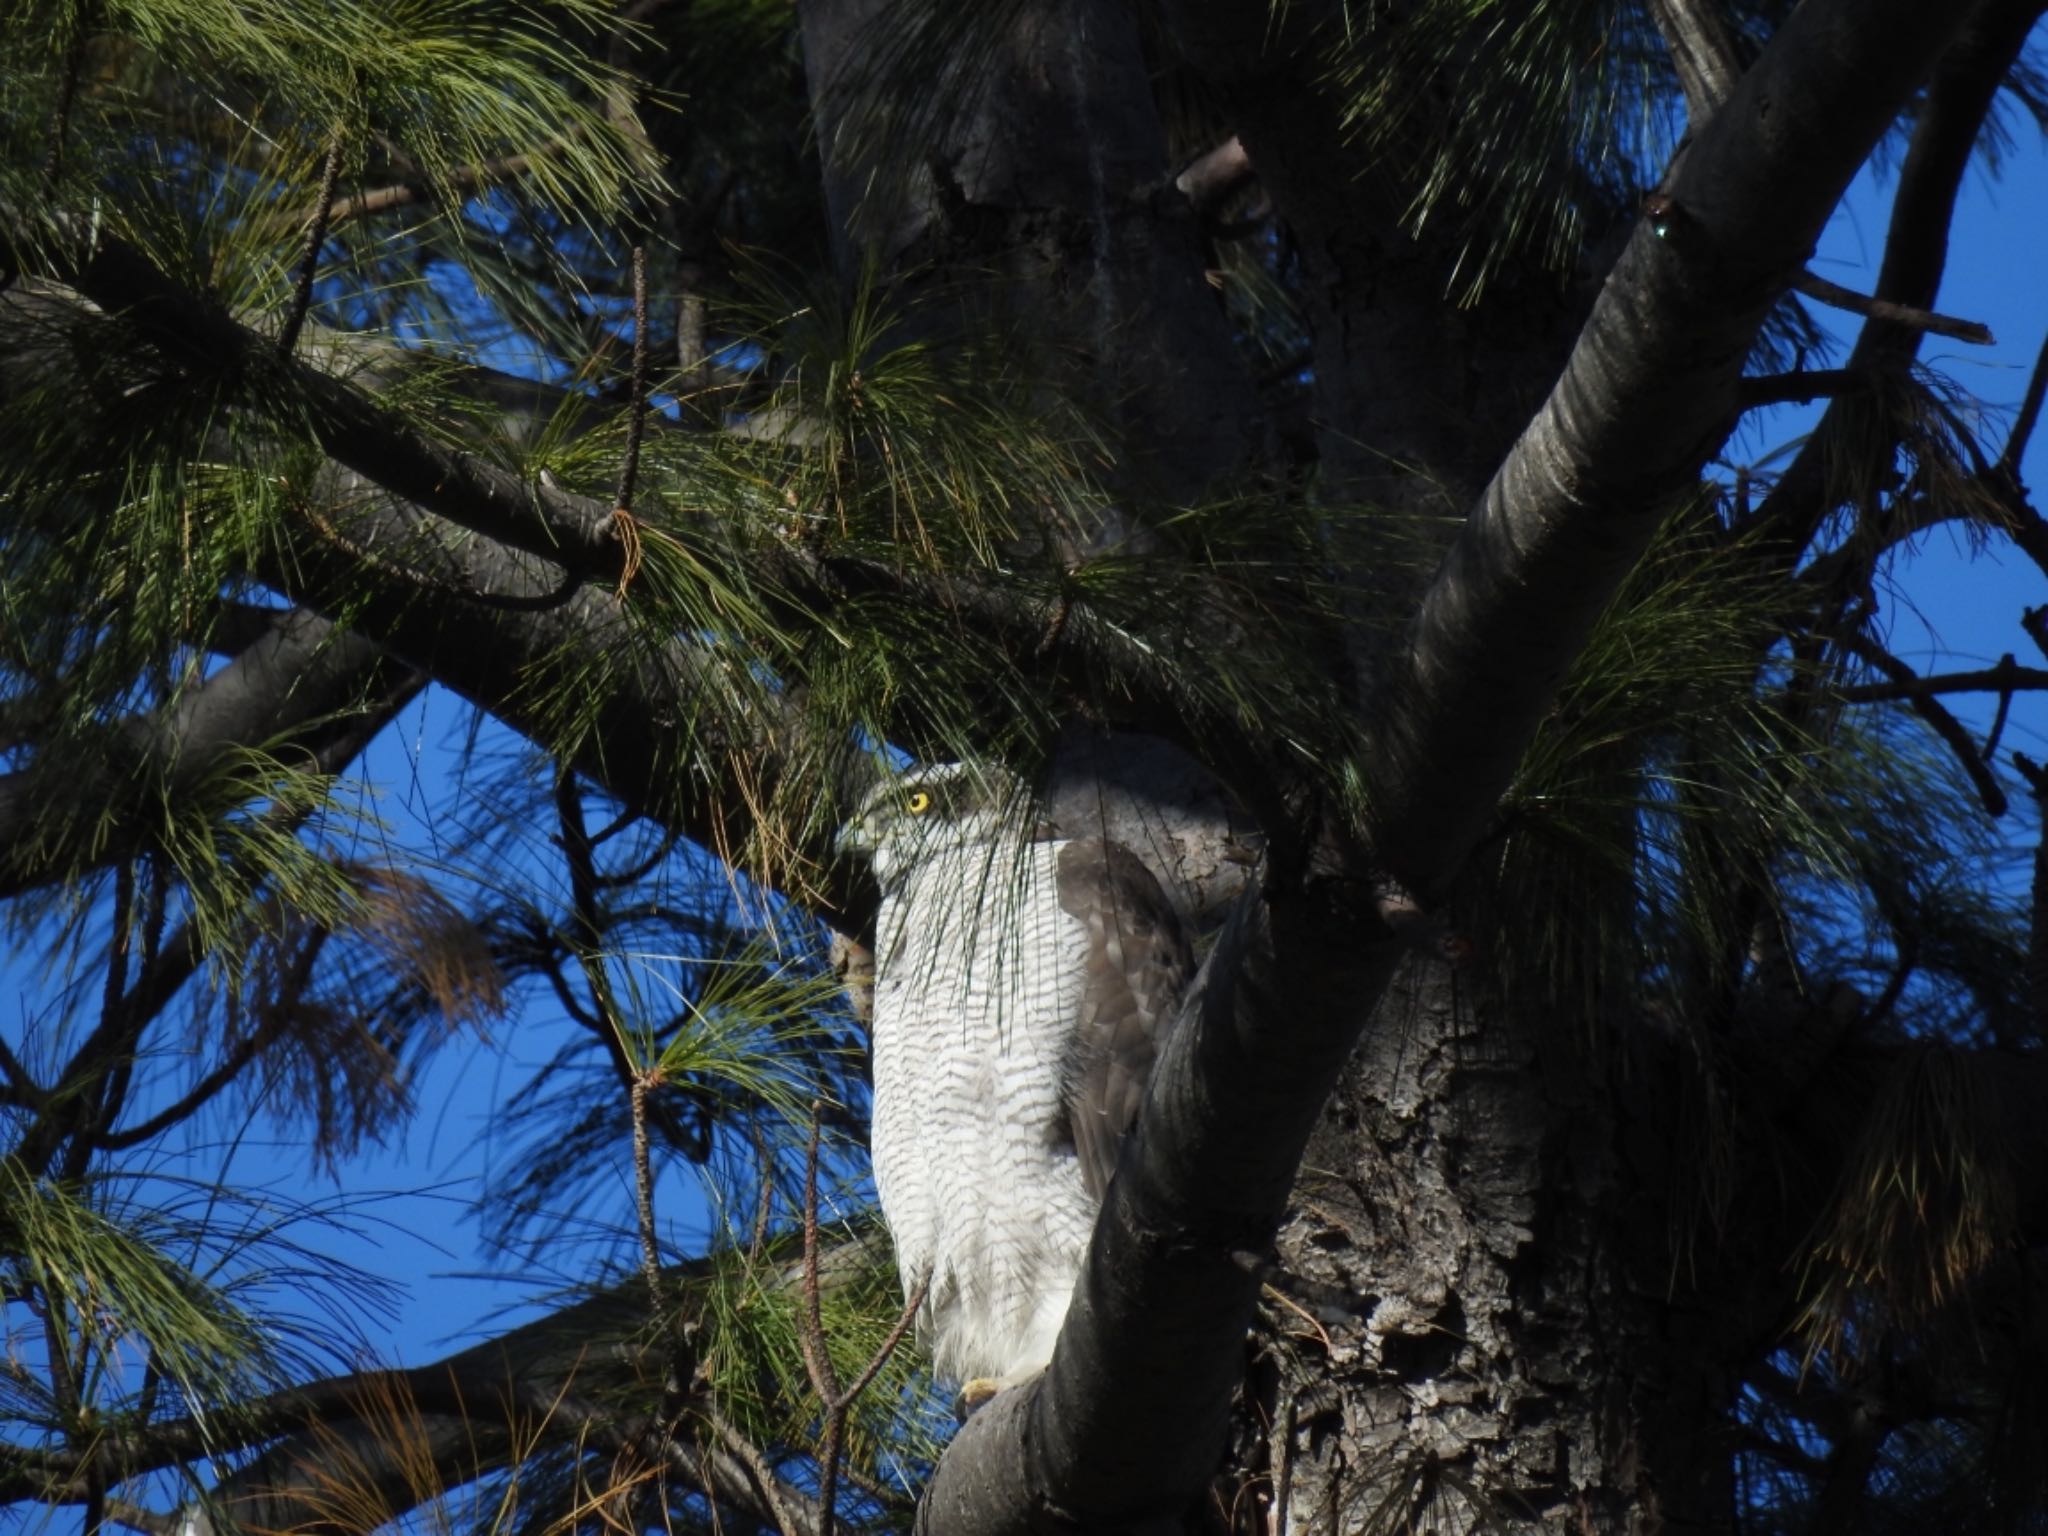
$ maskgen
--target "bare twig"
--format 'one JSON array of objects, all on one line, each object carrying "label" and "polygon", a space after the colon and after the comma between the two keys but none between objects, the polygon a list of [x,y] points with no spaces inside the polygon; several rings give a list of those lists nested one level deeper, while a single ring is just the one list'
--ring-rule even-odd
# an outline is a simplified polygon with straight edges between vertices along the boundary
[{"label": "bare twig", "polygon": [[644,247],[635,246],[631,257],[634,331],[631,370],[627,445],[615,499],[616,510],[631,512],[644,431],[648,366],[646,265]]},{"label": "bare twig", "polygon": [[0,1094],[0,1098],[41,1112],[47,1103],[48,1093],[7,1045],[4,1039],[0,1039],[0,1078],[4,1078],[5,1094]]},{"label": "bare twig", "polygon": [[[535,162],[532,154],[518,154],[455,167],[434,180],[412,179],[371,189],[333,202],[329,217],[329,228],[353,218],[365,217],[434,199],[444,192],[466,192],[475,190],[491,182],[523,174]],[[310,210],[288,216],[295,225],[301,225],[312,215]]]},{"label": "bare twig", "polygon": [[[139,971],[146,976],[155,966],[160,952],[168,915],[169,875],[165,859],[158,857],[148,857],[146,863],[149,879],[144,894]],[[412,687],[403,690],[403,697],[408,700],[425,680],[417,679]],[[397,705],[392,703],[389,708],[395,713]]]},{"label": "bare twig", "polygon": [[255,1029],[244,1035],[216,1066],[179,1099],[144,1120],[121,1131],[103,1130],[92,1139],[94,1149],[104,1151],[122,1151],[148,1140],[190,1116],[230,1084],[238,1080],[246,1066],[282,1032],[285,1015],[274,1010],[266,1014]]},{"label": "bare twig", "polygon": [[930,1289],[931,1277],[928,1272],[921,1278],[908,1297],[898,1318],[862,1372],[843,1395],[842,1410],[849,1407],[872,1382],[908,1333]]},{"label": "bare twig", "polygon": [[1988,761],[1995,761],[1998,748],[2007,723],[2013,698],[2018,686],[2013,679],[2017,671],[2016,659],[2012,653],[2004,653],[1993,670],[2000,680],[1998,686],[1999,695],[1997,708],[1982,750],[1982,756]]},{"label": "bare twig", "polygon": [[2038,421],[2048,389],[2048,334],[2044,334],[2023,400],[2004,449],[2000,456],[1999,467],[2010,477],[2016,480],[2020,461]]},{"label": "bare twig", "polygon": [[[2007,517],[2005,530],[2017,548],[2031,560],[2044,574],[2048,574],[2048,522],[2021,492],[2016,476],[2000,475],[1994,490]],[[2048,651],[2048,642],[2042,648]]]},{"label": "bare twig", "polygon": [[1997,691],[2008,695],[2013,692],[2048,689],[2048,670],[2019,667],[2012,656],[2007,655],[1994,667],[1950,674],[1898,677],[1886,682],[1848,686],[1837,691],[1837,696],[1845,702],[1861,703],[1923,698],[1958,692]]},{"label": "bare twig", "polygon": [[1990,329],[1981,323],[1942,314],[1914,306],[1861,294],[1809,272],[1802,272],[1790,283],[1794,289],[1822,303],[1867,317],[1980,345],[1993,345],[1996,339]]},{"label": "bare twig", "polygon": [[1869,375],[1858,370],[1842,369],[1799,370],[1792,372],[1743,378],[1738,385],[1738,405],[1745,410],[1781,403],[1806,402],[1821,398],[1831,398],[1867,390],[1872,382]]},{"label": "bare twig", "polygon": [[[663,828],[653,850],[631,865],[615,871],[599,874],[599,884],[608,889],[624,888],[638,885],[674,850],[680,840],[680,834],[671,829]],[[640,819],[637,811],[629,809],[621,812],[620,823]]]},{"label": "bare twig", "polygon": [[320,255],[329,228],[344,146],[343,133],[337,128],[332,137],[324,164],[316,204],[307,228],[305,248],[301,259],[293,305],[278,341],[279,352],[288,357],[293,352],[311,304]]},{"label": "bare twig", "polygon": [[555,797],[560,838],[570,878],[572,910],[577,924],[572,951],[590,990],[599,1034],[606,1040],[620,1083],[630,1091],[642,1068],[630,1050],[622,1018],[616,1006],[602,951],[605,923],[597,902],[597,880],[593,851],[574,774],[564,771],[557,779]]},{"label": "bare twig", "polygon": [[757,1191],[747,1251],[749,1264],[758,1262],[765,1248],[772,1218],[776,1192],[774,1172],[774,1150],[769,1143],[766,1132],[757,1124],[749,1121],[747,1129],[760,1170],[760,1183]]},{"label": "bare twig", "polygon": [[[1734,89],[1741,74],[1731,35],[1714,7],[1699,0],[1651,0],[1651,13],[1678,70],[1694,133]],[[1986,326],[1913,306],[1860,294],[1809,272],[1801,272],[1791,283],[1792,288],[1824,304],[1872,318],[1981,345],[1992,345],[1994,338]]]},{"label": "bare twig", "polygon": [[826,1414],[820,1458],[819,1497],[822,1524],[819,1536],[835,1536],[838,1465],[843,1445],[845,1414],[837,1376],[831,1361],[821,1318],[818,1254],[818,1210],[817,1189],[822,1105],[814,1100],[806,1154],[805,1195],[802,1225],[803,1257],[803,1295],[799,1318],[799,1338],[807,1369]]},{"label": "bare twig", "polygon": [[820,1454],[819,1497],[822,1525],[820,1536],[833,1536],[839,1465],[848,1415],[852,1406],[880,1372],[908,1332],[930,1288],[930,1274],[921,1277],[892,1328],[853,1383],[842,1390],[830,1357],[820,1309],[817,1184],[822,1103],[814,1100],[807,1147],[803,1220],[803,1299],[799,1314],[799,1341],[812,1384],[826,1413]]},{"label": "bare twig", "polygon": [[138,1005],[126,992],[135,898],[133,863],[123,860],[116,868],[110,947],[100,1015],[91,1034],[71,1058],[49,1100],[49,1110],[17,1148],[16,1155],[40,1172],[48,1168],[61,1144],[64,1152],[57,1176],[69,1180],[81,1177],[89,1164],[98,1134],[120,1114],[130,1082],[137,1041],[155,1011]]},{"label": "bare twig", "polygon": [[1844,642],[1853,653],[1886,675],[1892,685],[1901,689],[1898,695],[1941,737],[1976,788],[1980,801],[1990,816],[2002,817],[2008,808],[2008,797],[1965,726],[1935,699],[1933,691],[1914,691],[1924,681],[1912,668],[1870,639],[1852,632],[1844,636]]},{"label": "bare twig", "polygon": [[648,1285],[649,1304],[659,1322],[662,1312],[662,1284],[659,1248],[655,1229],[654,1191],[647,1124],[646,1103],[648,1089],[663,1081],[659,1066],[652,1066],[634,1073],[629,1089],[636,1213],[644,1274]]},{"label": "bare twig", "polygon": [[[1651,13],[1677,68],[1687,101],[1691,130],[1695,132],[1734,89],[1741,75],[1731,35],[1714,7],[1697,0],[1651,0]],[[1860,294],[1809,272],[1800,272],[1790,286],[1824,305],[1985,346],[1994,342],[1987,326],[1912,306]]]},{"label": "bare twig", "polygon": [[66,1449],[82,1456],[89,1456],[89,1450],[82,1450],[76,1430],[80,1415],[81,1401],[68,1347],[66,1310],[61,1297],[47,1287],[38,1285],[22,1298],[42,1324],[52,1400],[65,1424]]},{"label": "bare twig", "polygon": [[112,925],[102,997],[101,1027],[110,1030],[117,1028],[117,1016],[122,1010],[127,987],[128,961],[134,928],[135,894],[134,865],[125,859],[115,869],[114,902],[110,920]]},{"label": "bare twig", "polygon": [[2048,656],[2048,606],[2024,608],[2021,621],[2022,629],[2043,653]]},{"label": "bare twig", "polygon": [[822,1104],[814,1100],[807,1143],[802,1229],[803,1291],[798,1320],[800,1346],[815,1389],[827,1403],[837,1396],[838,1384],[829,1356],[822,1324],[818,1259],[818,1174]]},{"label": "bare twig", "polygon": [[757,1446],[739,1432],[714,1408],[706,1411],[705,1418],[727,1452],[739,1462],[755,1485],[762,1500],[768,1507],[776,1523],[783,1533],[802,1533],[806,1526],[792,1515],[781,1496],[781,1482]]},{"label": "bare twig", "polygon": [[[636,1183],[642,1174],[642,1138],[647,1117],[658,1121],[665,1135],[677,1133],[677,1123],[659,1101],[649,1104],[645,1090],[661,1080],[655,1064],[640,1058],[652,1054],[652,1040],[645,1051],[639,1049],[611,982],[605,956],[605,937],[617,918],[600,906],[599,891],[602,883],[574,774],[566,771],[558,776],[555,793],[560,840],[570,880],[573,929],[565,946],[581,970],[591,998],[591,1009],[580,1008],[564,980],[551,964],[545,971],[570,1014],[603,1042],[615,1075],[634,1106]],[[641,1208],[641,1244],[650,1270],[659,1261],[650,1249],[653,1233],[651,1172],[646,1173],[648,1196]]]}]

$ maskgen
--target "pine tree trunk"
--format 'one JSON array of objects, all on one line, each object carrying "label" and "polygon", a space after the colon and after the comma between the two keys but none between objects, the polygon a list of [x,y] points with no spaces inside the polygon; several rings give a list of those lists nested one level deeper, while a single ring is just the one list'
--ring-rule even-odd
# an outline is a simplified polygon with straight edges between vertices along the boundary
[{"label": "pine tree trunk", "polygon": [[[1607,1094],[1592,1075],[1577,1022],[1502,1006],[1482,1008],[1459,972],[1435,960],[1417,960],[1382,1008],[1307,1154],[1296,1206],[1278,1241],[1284,1270],[1308,1283],[1267,1292],[1265,1358],[1255,1372],[1274,1431],[1263,1448],[1245,1447],[1257,1494],[1285,1503],[1285,1529],[1303,1533],[1400,1530],[1625,1532],[1730,1530],[1732,1513],[1725,1391],[1702,1344],[1715,1323],[1685,1306],[1663,1191],[1645,1188]],[[1657,1099],[1654,1066],[1632,1084]]]}]

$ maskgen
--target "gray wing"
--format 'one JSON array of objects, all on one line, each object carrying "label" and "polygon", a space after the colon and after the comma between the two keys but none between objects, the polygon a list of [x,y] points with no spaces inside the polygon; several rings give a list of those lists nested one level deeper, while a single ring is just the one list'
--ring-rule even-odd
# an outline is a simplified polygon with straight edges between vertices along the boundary
[{"label": "gray wing", "polygon": [[1159,1046],[1171,1026],[1194,969],[1187,929],[1152,872],[1125,846],[1098,838],[1074,840],[1059,850],[1057,883],[1060,906],[1087,929],[1080,1009],[1067,1044],[1061,1093],[1070,1134],[1088,1191],[1099,1200],[1115,1168],[1122,1138],[1135,1124]]}]

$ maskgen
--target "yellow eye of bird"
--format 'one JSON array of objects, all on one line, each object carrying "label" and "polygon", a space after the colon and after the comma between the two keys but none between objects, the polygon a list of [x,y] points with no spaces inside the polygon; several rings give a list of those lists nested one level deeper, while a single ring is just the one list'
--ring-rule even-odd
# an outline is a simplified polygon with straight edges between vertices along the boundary
[{"label": "yellow eye of bird", "polygon": [[933,802],[932,797],[928,792],[921,790],[914,790],[907,795],[904,803],[907,811],[914,815],[922,815],[930,809]]}]

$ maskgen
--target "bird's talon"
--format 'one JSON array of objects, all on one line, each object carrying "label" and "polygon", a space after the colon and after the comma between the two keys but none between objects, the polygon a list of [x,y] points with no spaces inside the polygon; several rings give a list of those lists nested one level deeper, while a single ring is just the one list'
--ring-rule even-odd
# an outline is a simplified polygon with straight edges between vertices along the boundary
[{"label": "bird's talon", "polygon": [[982,1377],[972,1379],[964,1383],[954,1401],[953,1410],[957,1421],[965,1423],[970,1416],[984,1406],[1007,1385],[1000,1379]]}]

